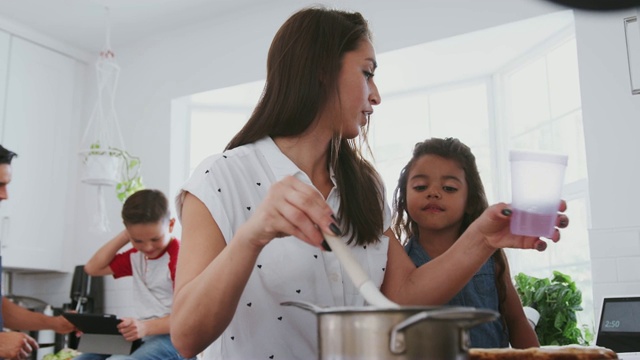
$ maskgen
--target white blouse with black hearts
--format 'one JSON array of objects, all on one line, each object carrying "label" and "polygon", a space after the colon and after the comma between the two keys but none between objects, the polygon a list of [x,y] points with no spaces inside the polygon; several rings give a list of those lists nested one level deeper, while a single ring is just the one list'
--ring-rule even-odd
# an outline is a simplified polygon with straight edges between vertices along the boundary
[{"label": "white blouse with black hearts", "polygon": [[[306,301],[322,307],[335,306],[363,306],[365,302],[333,253],[323,251],[291,236],[272,240],[261,252],[240,301],[233,319],[225,331],[205,352],[205,359],[314,359],[318,356],[316,315],[300,308],[279,305],[285,301]],[[179,217],[185,192],[191,193],[202,201],[211,213],[227,242],[231,241],[236,230],[249,218],[266,195],[270,185],[290,174],[311,185],[310,178],[282,153],[269,136],[254,143],[242,146],[208,158],[201,163],[183,187],[176,200]],[[373,245],[351,247],[351,252],[378,287],[382,283],[387,259],[388,237],[382,236],[379,242]],[[339,205],[339,194],[334,186],[326,201],[337,215]],[[384,229],[390,226],[390,208],[385,204]]]}]

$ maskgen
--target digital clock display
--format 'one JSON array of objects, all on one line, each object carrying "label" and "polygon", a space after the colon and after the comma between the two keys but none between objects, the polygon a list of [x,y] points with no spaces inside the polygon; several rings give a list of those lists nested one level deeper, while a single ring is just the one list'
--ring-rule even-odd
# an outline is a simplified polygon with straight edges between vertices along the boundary
[{"label": "digital clock display", "polygon": [[603,328],[606,329],[619,329],[621,324],[620,320],[605,320],[603,324]]},{"label": "digital clock display", "polygon": [[636,301],[614,301],[608,302],[603,310],[600,326],[600,330],[603,332],[640,332],[640,322],[636,319],[640,319],[640,300]]}]

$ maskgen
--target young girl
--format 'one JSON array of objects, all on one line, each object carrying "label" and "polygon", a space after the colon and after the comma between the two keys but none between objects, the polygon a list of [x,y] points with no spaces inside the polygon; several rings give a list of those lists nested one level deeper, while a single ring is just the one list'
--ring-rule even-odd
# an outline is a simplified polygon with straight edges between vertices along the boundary
[{"label": "young girl", "polygon": [[[474,156],[469,148],[457,139],[449,138],[431,138],[415,146],[412,158],[402,171],[394,195],[395,216],[394,230],[399,239],[406,235],[405,250],[416,266],[420,266],[441,255],[454,243],[467,228],[488,206],[486,197]],[[503,250],[498,249],[485,263],[464,288],[449,301],[449,305],[466,306],[496,310],[502,314],[500,319],[471,328],[471,346],[484,348],[505,347],[525,348],[539,345],[535,332],[526,319],[518,296],[510,279],[508,264]]]}]

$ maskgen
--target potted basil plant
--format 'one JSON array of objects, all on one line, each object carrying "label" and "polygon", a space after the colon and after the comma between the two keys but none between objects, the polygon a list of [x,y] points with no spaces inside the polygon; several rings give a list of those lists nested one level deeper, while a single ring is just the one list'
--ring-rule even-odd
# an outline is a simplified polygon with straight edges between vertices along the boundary
[{"label": "potted basil plant", "polygon": [[582,300],[582,294],[570,276],[557,271],[553,271],[553,276],[549,278],[538,278],[521,273],[515,276],[515,287],[523,306],[535,309],[539,314],[539,319],[535,328],[540,345],[567,345],[571,344],[588,345],[593,339],[593,333],[587,325],[578,326],[576,312],[584,310],[581,306]]}]

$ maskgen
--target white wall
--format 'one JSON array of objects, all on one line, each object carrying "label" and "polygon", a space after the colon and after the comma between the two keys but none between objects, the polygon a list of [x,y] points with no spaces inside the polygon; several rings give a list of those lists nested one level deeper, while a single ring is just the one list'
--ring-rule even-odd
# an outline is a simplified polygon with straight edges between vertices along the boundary
[{"label": "white wall", "polygon": [[[289,15],[302,6],[303,2],[291,0],[264,2],[264,8],[249,9],[155,37],[124,49],[112,43],[122,70],[117,100],[117,108],[127,148],[132,153],[142,158],[144,179],[147,187],[161,189],[173,198],[188,165],[180,162],[186,154],[186,149],[170,147],[171,129],[182,126],[171,122],[171,101],[178,97],[264,78],[267,49],[276,30]],[[594,274],[594,300],[597,305],[604,293],[640,293],[640,214],[635,205],[640,202],[640,191],[634,186],[640,173],[636,159],[640,149],[635,135],[640,132],[640,97],[630,95],[622,19],[636,12],[627,11],[604,14],[577,11],[575,15],[579,57],[583,112],[590,184],[592,228],[590,232]],[[544,0],[437,0],[421,1],[349,0],[338,5],[360,11],[370,20],[377,51],[382,52],[558,11],[563,9]],[[95,203],[95,194],[84,186],[79,186],[80,192],[75,222],[76,236],[72,241],[76,256],[74,263],[82,263],[105,241],[120,229],[120,205],[114,198],[108,203],[113,231],[99,236],[89,233],[90,211]],[[129,315],[127,281],[107,281],[107,311]],[[68,285],[59,280],[55,280],[68,291]],[[91,79],[87,88],[96,87]]]},{"label": "white wall", "polygon": [[631,95],[623,21],[625,17],[637,15],[635,10],[595,14],[587,12],[577,12],[575,16],[585,139],[587,156],[591,215],[590,244],[592,263],[595,314],[599,314],[602,297],[606,295],[619,295],[640,294],[640,212],[637,207],[640,202],[640,190],[637,185],[640,174],[640,164],[637,159],[640,152],[638,137],[640,133],[640,95]]}]

